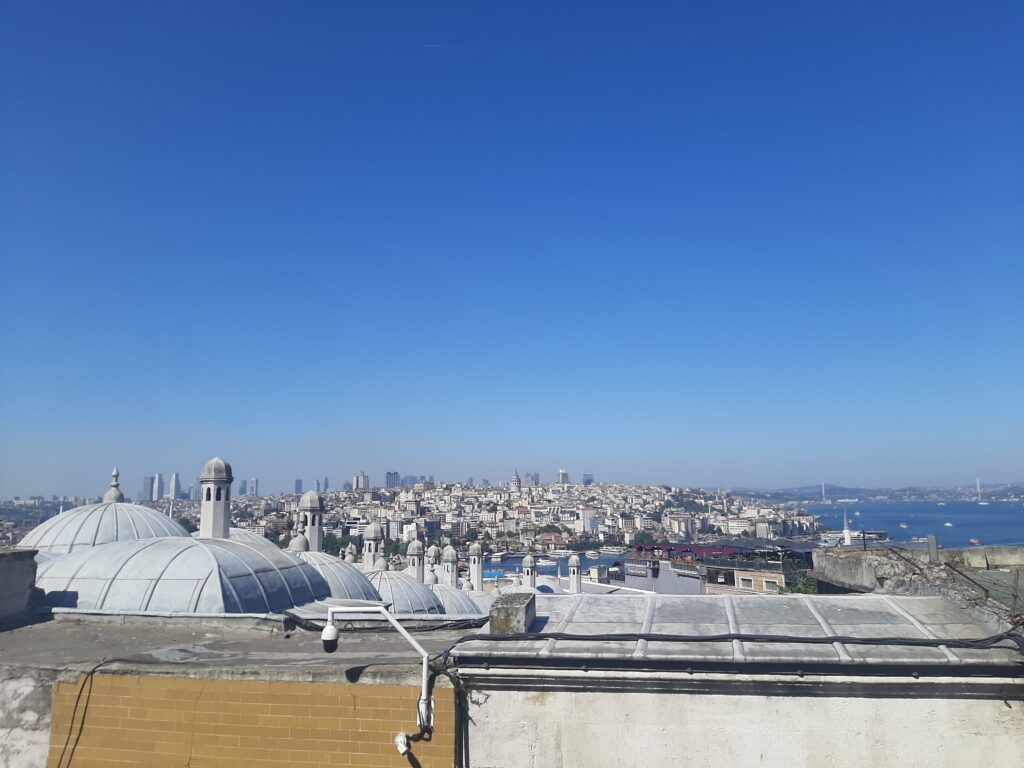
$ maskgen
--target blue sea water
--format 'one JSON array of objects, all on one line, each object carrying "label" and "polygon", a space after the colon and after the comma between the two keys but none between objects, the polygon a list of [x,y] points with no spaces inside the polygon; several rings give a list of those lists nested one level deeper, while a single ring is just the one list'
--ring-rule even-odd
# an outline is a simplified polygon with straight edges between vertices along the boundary
[{"label": "blue sea water", "polygon": [[[968,547],[971,539],[978,539],[983,545],[1024,544],[1024,504],[1017,502],[992,502],[984,507],[972,501],[951,501],[943,505],[930,501],[911,502],[865,502],[810,506],[811,513],[818,516],[820,523],[834,530],[842,530],[844,510],[849,517],[851,529],[885,530],[893,541],[903,542],[935,532],[941,545],[945,547]],[[902,529],[899,523],[905,523],[907,527]]]}]

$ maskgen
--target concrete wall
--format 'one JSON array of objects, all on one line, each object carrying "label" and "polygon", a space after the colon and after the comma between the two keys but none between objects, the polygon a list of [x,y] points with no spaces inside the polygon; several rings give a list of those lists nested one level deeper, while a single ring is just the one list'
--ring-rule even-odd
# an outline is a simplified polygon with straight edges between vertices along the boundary
[{"label": "concrete wall", "polygon": [[35,550],[0,549],[0,627],[18,623],[35,603],[36,599],[35,579],[36,575]]},{"label": "concrete wall", "polygon": [[1024,706],[1021,701],[954,699],[725,695],[491,690],[472,695],[469,753],[473,768],[559,768],[563,766],[684,765],[688,768],[877,768],[962,768],[975,765],[1020,766],[1024,763]]},{"label": "concrete wall", "polygon": [[34,768],[44,766],[46,762],[50,738],[50,724],[51,690],[58,673],[47,670],[0,668],[0,765],[9,768]]},{"label": "concrete wall", "polygon": [[451,766],[454,759],[454,701],[452,689],[436,689],[435,733],[432,741],[413,744],[415,763],[399,754],[393,742],[396,732],[416,730],[417,687],[360,684],[177,678],[160,676],[100,674],[54,685],[48,766],[96,767],[105,766],[245,766],[249,768],[279,766],[318,768],[325,766]]}]

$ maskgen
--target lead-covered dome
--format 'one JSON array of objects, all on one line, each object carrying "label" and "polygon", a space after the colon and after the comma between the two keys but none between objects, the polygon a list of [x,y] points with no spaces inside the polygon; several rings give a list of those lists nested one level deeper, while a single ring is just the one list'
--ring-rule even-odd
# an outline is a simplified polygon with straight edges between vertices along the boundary
[{"label": "lead-covered dome", "polygon": [[477,615],[482,613],[478,605],[468,593],[445,584],[436,584],[429,587],[442,603],[446,614]]},{"label": "lead-covered dome", "polygon": [[215,457],[208,461],[204,467],[200,477],[200,481],[209,480],[216,480],[229,482],[233,482],[233,477],[231,465],[226,461],[218,457]]},{"label": "lead-covered dome", "polygon": [[326,581],[330,589],[331,597],[346,599],[381,601],[381,596],[363,572],[355,566],[325,552],[303,551],[291,553],[317,570]]},{"label": "lead-covered dome", "polygon": [[312,510],[319,511],[323,510],[324,504],[321,496],[316,490],[310,490],[303,494],[299,502],[298,508],[301,510]]},{"label": "lead-covered dome", "polygon": [[378,593],[382,601],[390,604],[389,610],[396,614],[441,614],[445,612],[443,604],[430,589],[406,573],[384,570],[368,572],[367,577]]},{"label": "lead-covered dome", "polygon": [[17,546],[21,548],[33,549],[53,554],[63,554],[110,543],[170,537],[189,538],[188,532],[172,519],[150,508],[123,502],[103,502],[74,508],[47,520],[28,533]]},{"label": "lead-covered dome", "polygon": [[[280,548],[272,541],[264,536],[246,528],[230,527],[228,539],[235,542],[252,546],[266,548],[272,551],[280,551]],[[196,539],[200,538],[199,531],[191,532],[191,537]]]},{"label": "lead-covered dome", "polygon": [[44,604],[83,609],[182,614],[275,613],[331,596],[328,584],[315,568],[281,552],[222,539],[195,539],[185,536],[107,544],[81,550],[39,566],[36,585],[45,591]]}]

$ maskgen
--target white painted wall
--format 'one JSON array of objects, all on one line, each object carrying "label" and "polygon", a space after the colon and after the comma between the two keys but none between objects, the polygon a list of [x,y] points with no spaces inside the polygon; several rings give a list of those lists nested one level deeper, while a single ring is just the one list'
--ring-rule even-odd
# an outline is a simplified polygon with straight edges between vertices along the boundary
[{"label": "white painted wall", "polygon": [[479,691],[471,696],[470,763],[474,768],[560,768],[564,766],[683,765],[692,768],[889,768],[968,768],[972,766],[1024,767],[1024,706],[1021,701],[905,698],[900,699],[686,694],[682,693],[627,693]]}]

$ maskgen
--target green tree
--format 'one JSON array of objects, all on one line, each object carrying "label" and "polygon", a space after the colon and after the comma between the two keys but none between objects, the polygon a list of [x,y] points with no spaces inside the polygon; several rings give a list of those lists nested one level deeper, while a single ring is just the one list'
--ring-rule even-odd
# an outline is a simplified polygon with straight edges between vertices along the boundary
[{"label": "green tree", "polygon": [[634,537],[634,543],[640,545],[653,545],[655,542],[653,535],[646,531],[638,531]]}]

